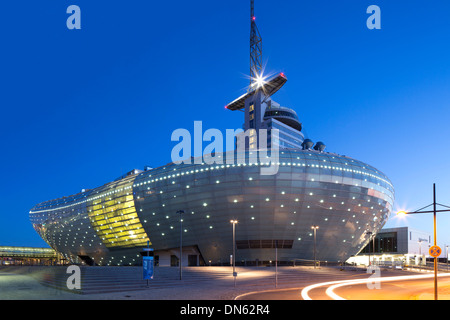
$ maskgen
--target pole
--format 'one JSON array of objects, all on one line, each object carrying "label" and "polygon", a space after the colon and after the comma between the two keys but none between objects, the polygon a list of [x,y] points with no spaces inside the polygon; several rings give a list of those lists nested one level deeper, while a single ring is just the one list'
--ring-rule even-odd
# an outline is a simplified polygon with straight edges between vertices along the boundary
[{"label": "pole", "polygon": [[179,279],[182,280],[182,234],[183,230],[182,225],[182,214],[185,212],[182,210],[180,210],[176,213],[180,215],[180,251],[179,268]]},{"label": "pole", "polygon": [[232,225],[233,223],[233,271],[234,283],[234,287],[236,287],[236,280],[235,263],[235,224],[237,223],[233,222]]},{"label": "pole", "polygon": [[180,280],[182,280],[182,217],[180,212]]},{"label": "pole", "polygon": [[276,257],[275,262],[275,287],[277,288],[278,277],[277,270],[277,252],[278,244],[278,240],[275,240],[275,259]]},{"label": "pole", "polygon": [[[434,230],[434,246],[438,245],[437,244],[436,229],[436,191],[435,184],[433,184],[433,210]],[[434,260],[434,299],[438,301],[438,292],[437,273],[437,257],[435,257]]]},{"label": "pole", "polygon": [[373,247],[372,245],[373,249],[372,247],[373,253],[373,260],[375,263],[375,235],[372,235]]},{"label": "pole", "polygon": [[182,219],[180,214],[180,280],[182,280]]},{"label": "pole", "polygon": [[[147,289],[149,286],[149,279],[147,279]],[[147,249],[149,249],[149,241],[147,241]],[[147,250],[147,258],[149,255],[149,250]]]},{"label": "pole", "polygon": [[[436,210],[436,187],[434,183],[433,185],[433,210],[429,211],[424,211],[423,208],[413,212],[410,212],[400,211],[396,214],[407,214],[428,213],[433,213],[434,243],[434,247],[437,247],[437,238],[436,217],[436,213],[439,212],[449,212],[450,210]],[[434,299],[438,301],[438,283],[437,279],[438,267],[438,257],[434,257]],[[434,256],[435,254],[430,252],[430,255]],[[432,245],[429,245],[429,250],[431,246]]]},{"label": "pole", "polygon": [[448,271],[448,245],[446,245],[446,255],[447,269],[447,273]]},{"label": "pole", "polygon": [[422,258],[421,251],[421,245],[422,241],[420,239],[419,244],[419,271],[421,271]]},{"label": "pole", "polygon": [[318,228],[314,227],[314,269],[316,269],[316,229]]}]

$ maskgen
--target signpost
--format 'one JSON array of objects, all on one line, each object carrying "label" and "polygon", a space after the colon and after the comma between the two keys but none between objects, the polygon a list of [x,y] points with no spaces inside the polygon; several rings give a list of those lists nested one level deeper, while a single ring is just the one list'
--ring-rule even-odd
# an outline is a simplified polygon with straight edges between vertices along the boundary
[{"label": "signpost", "polygon": [[154,258],[153,249],[149,247],[149,242],[147,242],[147,248],[143,248],[145,249],[143,250],[147,252],[147,256],[143,256],[143,279],[148,281],[147,282],[147,288],[149,285],[149,280],[153,279],[154,269]]},{"label": "signpost", "polygon": [[[433,203],[423,208],[413,212],[409,212],[401,211],[396,214],[401,215],[423,213],[433,213],[434,235],[434,246],[430,247],[429,252],[430,256],[434,257],[434,299],[438,301],[438,283],[437,279],[438,269],[438,257],[442,252],[441,248],[437,244],[436,220],[436,216],[437,212],[450,212],[450,209],[437,210],[437,205],[444,206],[442,207],[450,208],[450,206],[443,205],[436,202],[436,188],[434,183],[433,186]],[[422,210],[432,205],[433,205],[433,210]]]}]

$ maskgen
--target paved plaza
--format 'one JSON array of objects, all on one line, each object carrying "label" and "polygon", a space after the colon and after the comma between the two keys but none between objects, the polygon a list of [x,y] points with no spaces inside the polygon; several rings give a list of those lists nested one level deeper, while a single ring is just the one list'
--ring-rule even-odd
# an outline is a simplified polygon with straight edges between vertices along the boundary
[{"label": "paved plaza", "polygon": [[[243,297],[247,294],[255,292],[268,292],[289,289],[293,289],[288,299],[300,299],[300,289],[308,285],[321,282],[369,277],[365,269],[352,268],[326,267],[315,268],[302,266],[298,267],[288,267],[254,267],[238,267],[236,281],[232,275],[232,267],[187,267],[182,269],[182,279],[180,280],[179,269],[175,267],[155,267],[154,279],[149,281],[148,288],[146,281],[142,279],[142,267],[85,267],[81,282],[82,294],[69,291],[62,280],[58,285],[50,285],[44,282],[50,272],[57,268],[60,272],[62,267],[48,267],[35,269],[28,267],[17,267],[5,269],[0,269],[0,300],[7,300],[233,300],[237,297]],[[403,275],[411,273],[406,271],[383,269],[381,276]],[[41,272],[40,277],[36,277],[32,272]],[[298,296],[294,293],[298,288]],[[270,295],[266,295],[266,299],[270,299]]]}]

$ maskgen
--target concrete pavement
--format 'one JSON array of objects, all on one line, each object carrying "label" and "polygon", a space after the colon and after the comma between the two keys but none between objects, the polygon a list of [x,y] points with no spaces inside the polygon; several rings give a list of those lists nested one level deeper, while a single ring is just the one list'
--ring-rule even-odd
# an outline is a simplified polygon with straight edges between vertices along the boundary
[{"label": "concrete pavement", "polygon": [[[323,267],[316,269],[309,267],[289,267],[278,267],[277,279],[274,267],[237,267],[238,274],[235,288],[231,267],[189,267],[183,268],[183,279],[179,280],[179,269],[174,267],[155,267],[155,280],[150,280],[149,288],[145,287],[145,282],[142,278],[142,268],[121,267],[127,274],[135,272],[139,288],[132,290],[123,290],[119,286],[119,291],[111,292],[92,291],[88,294],[75,294],[67,290],[62,290],[43,285],[30,274],[22,274],[20,269],[14,273],[10,268],[8,272],[0,270],[0,299],[39,300],[191,300],[232,300],[239,296],[243,299],[252,299],[251,293],[264,292],[258,299],[270,300],[275,299],[281,300],[300,299],[299,289],[313,283],[337,280],[361,278],[370,276],[362,269],[351,269],[343,270],[333,267]],[[102,279],[102,284],[106,281],[118,282],[121,274],[115,271],[111,280]],[[399,275],[406,274],[405,271],[382,271],[387,275]],[[289,294],[279,295],[272,293],[280,291],[280,289],[286,289]],[[96,285],[95,279],[91,279],[91,284]],[[103,269],[102,274],[107,273],[108,269]],[[99,267],[92,267],[97,271]]]}]

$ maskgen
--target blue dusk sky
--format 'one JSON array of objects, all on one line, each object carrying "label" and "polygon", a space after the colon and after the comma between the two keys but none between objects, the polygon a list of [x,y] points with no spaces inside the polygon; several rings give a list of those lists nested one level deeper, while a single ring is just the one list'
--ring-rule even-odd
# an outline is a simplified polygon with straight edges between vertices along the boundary
[{"label": "blue dusk sky", "polygon": [[[0,186],[0,245],[47,246],[32,228],[28,212],[38,202],[78,193],[82,188],[94,188],[110,181],[135,168],[156,167],[171,162],[171,151],[176,143],[171,141],[171,133],[180,127],[193,131],[194,121],[203,121],[203,129],[216,128],[221,130],[241,128],[244,114],[226,110],[224,106],[246,91],[249,69],[249,0],[146,1],[26,0],[3,2],[0,11],[1,48],[0,53],[0,140],[2,179]],[[436,182],[438,202],[450,206],[450,9],[450,1],[400,0],[346,0],[340,1],[256,0],[256,20],[263,39],[263,55],[267,73],[284,72],[289,82],[272,98],[282,105],[295,109],[304,127],[304,134],[312,140],[325,142],[328,151],[346,155],[374,166],[390,178],[396,190],[395,210],[415,210],[432,203],[432,185]],[[432,233],[433,226],[431,213],[400,218],[392,216],[386,227],[407,226]],[[438,245],[450,244],[450,213],[438,214]],[[366,25],[367,9],[372,4],[381,8],[381,30],[369,30]],[[81,30],[68,30],[66,8],[74,4],[81,8]]]}]

